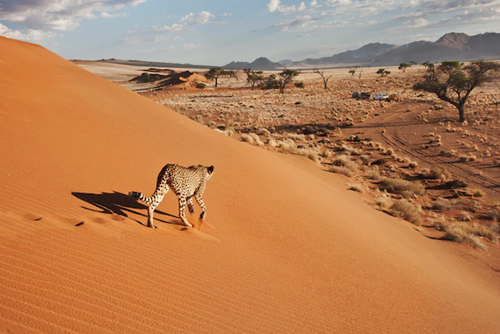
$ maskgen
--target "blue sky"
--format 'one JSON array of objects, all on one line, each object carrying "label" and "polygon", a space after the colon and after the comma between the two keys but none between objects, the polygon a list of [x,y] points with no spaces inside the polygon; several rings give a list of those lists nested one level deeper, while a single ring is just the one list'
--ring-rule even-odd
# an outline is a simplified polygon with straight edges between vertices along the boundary
[{"label": "blue sky", "polygon": [[115,58],[213,65],[223,65],[231,61],[251,61],[263,55],[274,61],[285,59],[299,60],[327,56],[351,49],[356,49],[370,42],[382,42],[402,45],[417,40],[435,41],[446,32],[462,32],[472,35],[485,32],[500,32],[500,0],[443,0],[439,1],[417,0],[310,0],[304,1],[294,0],[103,0],[0,0],[0,35],[40,44],[66,58],[73,59],[90,59]]}]

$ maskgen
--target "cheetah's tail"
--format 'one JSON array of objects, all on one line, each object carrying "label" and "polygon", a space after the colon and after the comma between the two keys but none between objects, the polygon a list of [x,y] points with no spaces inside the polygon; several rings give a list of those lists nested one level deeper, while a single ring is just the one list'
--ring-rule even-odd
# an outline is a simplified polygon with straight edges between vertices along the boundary
[{"label": "cheetah's tail", "polygon": [[151,204],[152,202],[152,197],[147,197],[142,194],[143,193],[133,191],[131,192],[129,192],[128,195],[134,198],[138,199],[142,201],[146,204]]}]

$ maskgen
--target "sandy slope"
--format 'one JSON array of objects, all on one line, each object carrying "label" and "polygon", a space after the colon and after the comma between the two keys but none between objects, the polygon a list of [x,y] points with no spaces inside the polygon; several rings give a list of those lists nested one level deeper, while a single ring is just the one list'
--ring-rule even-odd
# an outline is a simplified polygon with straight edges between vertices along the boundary
[{"label": "sandy slope", "polygon": [[[500,289],[498,274],[461,256],[454,245],[425,238],[405,223],[370,209],[356,194],[345,191],[342,179],[319,169],[314,163],[299,157],[275,154],[232,140],[112,83],[87,72],[36,45],[0,38],[0,188],[0,332],[27,333],[43,332],[128,333],[199,332],[290,333],[425,333],[500,333]],[[183,230],[179,223],[176,196],[170,193],[159,208],[156,231],[145,228],[146,208],[123,195],[132,190],[152,193],[158,171],[167,163],[215,165],[215,172],[204,197],[209,210],[206,224],[200,229]]]}]

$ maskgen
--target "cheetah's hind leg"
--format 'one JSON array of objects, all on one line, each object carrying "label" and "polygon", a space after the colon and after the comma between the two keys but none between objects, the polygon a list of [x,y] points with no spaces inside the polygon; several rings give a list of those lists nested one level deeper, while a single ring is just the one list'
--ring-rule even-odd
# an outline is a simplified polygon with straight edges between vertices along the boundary
[{"label": "cheetah's hind leg", "polygon": [[190,197],[187,199],[187,203],[188,207],[190,213],[193,214],[194,212],[193,201],[192,197]]},{"label": "cheetah's hind leg", "polygon": [[179,197],[179,215],[181,219],[185,226],[192,227],[194,226],[188,222],[185,215],[186,197]]}]

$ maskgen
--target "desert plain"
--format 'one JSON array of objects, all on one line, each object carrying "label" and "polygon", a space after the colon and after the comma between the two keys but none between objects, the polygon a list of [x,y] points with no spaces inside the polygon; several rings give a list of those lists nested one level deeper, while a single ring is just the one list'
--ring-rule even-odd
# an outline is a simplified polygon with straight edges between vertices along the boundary
[{"label": "desert plain", "polygon": [[[151,83],[143,87],[132,82],[146,68],[136,68],[72,63],[37,45],[0,37],[0,137],[0,271],[0,332],[15,333],[500,333],[500,253],[495,236],[500,184],[497,86],[479,88],[470,103],[468,124],[458,123],[456,111],[428,95],[410,89],[421,74],[417,67],[382,78],[367,69],[360,79],[341,68],[332,72],[328,91],[314,72],[298,75],[306,88],[288,87],[285,91],[250,89],[242,78],[222,81],[216,90],[209,81],[203,90],[188,82],[157,89]],[[187,219],[195,225],[192,229],[181,225],[176,195],[169,192],[155,214],[156,229],[146,229],[147,207],[126,195],[131,190],[152,194],[158,172],[167,163],[216,166],[204,196],[208,211],[204,225],[197,223],[199,208]],[[450,224],[481,224],[494,234],[489,238],[482,234],[461,243],[450,241]],[[351,99],[353,90],[396,93],[401,99],[397,103]],[[395,202],[411,204],[419,218],[399,217]]]}]

